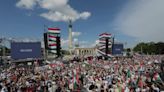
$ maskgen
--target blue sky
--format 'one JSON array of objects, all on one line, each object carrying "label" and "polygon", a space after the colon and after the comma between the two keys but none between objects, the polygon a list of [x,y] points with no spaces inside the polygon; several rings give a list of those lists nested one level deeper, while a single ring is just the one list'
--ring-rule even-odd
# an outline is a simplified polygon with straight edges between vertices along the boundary
[{"label": "blue sky", "polygon": [[[163,20],[162,16],[164,15],[163,10],[163,6],[164,2],[161,0],[156,1],[154,0],[2,0],[0,4],[0,36],[10,37],[20,39],[37,39],[41,40],[43,37],[44,25],[51,27],[57,27],[61,28],[61,32],[62,42],[63,46],[67,47],[68,29],[68,24],[65,18],[56,15],[55,16],[56,12],[61,14],[64,16],[68,16],[74,19],[73,26],[73,30],[75,35],[74,37],[74,41],[77,41],[77,38],[82,47],[91,46],[95,45],[95,41],[98,40],[98,35],[103,32],[111,33],[115,36],[116,40],[123,43],[127,42],[126,47],[133,47],[137,43],[141,41],[153,41],[157,42],[159,41],[163,41],[163,36],[161,35],[164,31],[163,32],[164,27],[160,24],[164,24],[164,23],[159,20]],[[156,37],[151,37],[154,35],[160,35]],[[50,5],[54,3],[54,6]]]}]

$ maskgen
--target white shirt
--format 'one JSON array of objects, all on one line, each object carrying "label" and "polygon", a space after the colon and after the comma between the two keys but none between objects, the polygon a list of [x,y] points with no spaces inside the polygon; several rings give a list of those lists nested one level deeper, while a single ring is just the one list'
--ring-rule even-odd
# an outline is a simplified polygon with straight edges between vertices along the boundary
[{"label": "white shirt", "polygon": [[140,88],[136,88],[135,90],[136,92],[140,92]]},{"label": "white shirt", "polygon": [[7,88],[4,86],[1,90],[1,92],[8,92]]},{"label": "white shirt", "polygon": [[125,89],[125,92],[130,92],[129,88],[127,86]]}]

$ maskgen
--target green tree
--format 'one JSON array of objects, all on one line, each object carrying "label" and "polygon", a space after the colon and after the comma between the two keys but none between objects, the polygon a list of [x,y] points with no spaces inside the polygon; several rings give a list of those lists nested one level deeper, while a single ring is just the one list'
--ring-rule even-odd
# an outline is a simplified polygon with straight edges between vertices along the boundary
[{"label": "green tree", "polygon": [[126,49],[127,55],[128,57],[132,56],[130,55],[131,49],[129,48]]},{"label": "green tree", "polygon": [[156,48],[156,54],[164,54],[164,43],[163,42],[159,42],[155,44]]},{"label": "green tree", "polygon": [[133,49],[134,52],[138,52],[144,54],[164,54],[164,43],[163,42],[153,43],[155,42],[143,43],[144,42],[137,44]]}]

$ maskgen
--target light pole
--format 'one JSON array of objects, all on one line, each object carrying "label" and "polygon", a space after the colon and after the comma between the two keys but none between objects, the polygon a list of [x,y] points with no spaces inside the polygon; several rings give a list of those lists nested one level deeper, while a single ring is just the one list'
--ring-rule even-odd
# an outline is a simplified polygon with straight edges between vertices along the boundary
[{"label": "light pole", "polygon": [[143,53],[143,49],[141,45],[141,50],[140,48],[141,51],[141,55]]}]

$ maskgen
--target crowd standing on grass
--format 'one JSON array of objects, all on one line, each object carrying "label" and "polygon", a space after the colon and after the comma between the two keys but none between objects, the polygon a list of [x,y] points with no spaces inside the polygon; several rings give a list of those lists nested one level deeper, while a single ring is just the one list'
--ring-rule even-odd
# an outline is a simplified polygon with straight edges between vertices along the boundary
[{"label": "crowd standing on grass", "polygon": [[162,64],[164,63],[164,58],[162,62],[161,58],[162,56],[147,56],[135,55],[131,58],[127,58],[123,57],[117,58],[113,58],[110,60],[104,60],[95,58],[91,59],[84,59],[78,62],[76,61],[70,62],[69,60],[67,64],[65,64],[59,61],[56,63],[47,64],[43,66],[38,66],[40,65],[36,64],[32,67],[28,68],[22,67],[18,67],[12,64],[9,68],[5,69],[5,68],[1,70],[0,75],[0,92],[160,92],[164,91],[164,68]]}]

